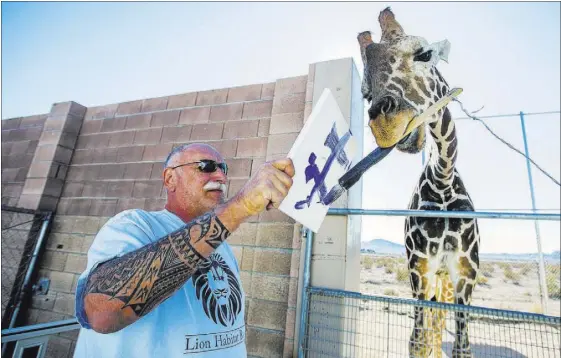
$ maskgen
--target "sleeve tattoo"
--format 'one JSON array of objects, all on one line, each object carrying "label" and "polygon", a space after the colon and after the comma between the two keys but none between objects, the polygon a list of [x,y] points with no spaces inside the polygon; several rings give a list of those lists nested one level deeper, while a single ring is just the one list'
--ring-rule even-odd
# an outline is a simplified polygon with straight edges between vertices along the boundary
[{"label": "sleeve tattoo", "polygon": [[134,251],[104,263],[97,267],[91,275],[86,288],[86,295],[92,293],[100,293],[110,296],[110,300],[117,299],[125,303],[124,307],[131,307],[139,318],[146,314],[169,297],[187,281],[194,273],[200,263],[206,259],[192,245],[202,241],[215,250],[230,234],[228,230],[220,221],[214,212],[209,212],[195,219],[179,230],[153,243]]}]

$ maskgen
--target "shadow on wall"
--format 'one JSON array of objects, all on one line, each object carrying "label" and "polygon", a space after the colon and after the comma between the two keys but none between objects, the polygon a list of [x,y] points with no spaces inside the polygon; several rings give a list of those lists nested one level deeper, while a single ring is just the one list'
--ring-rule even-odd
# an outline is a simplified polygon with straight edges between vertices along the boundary
[{"label": "shadow on wall", "polygon": [[[520,358],[527,358],[527,356],[511,348],[501,346],[497,346],[486,344],[471,344],[472,354],[473,357],[497,357]],[[454,342],[443,342],[442,345],[443,352],[445,353],[446,357],[452,357],[452,353]]]}]

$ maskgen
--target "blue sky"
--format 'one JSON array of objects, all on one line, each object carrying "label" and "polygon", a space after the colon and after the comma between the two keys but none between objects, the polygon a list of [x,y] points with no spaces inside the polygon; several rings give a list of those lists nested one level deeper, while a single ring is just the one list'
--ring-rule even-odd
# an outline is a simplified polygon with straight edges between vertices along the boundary
[{"label": "blue sky", "polygon": [[[423,36],[430,42],[448,39],[452,45],[448,64],[441,62],[438,67],[450,85],[464,88],[461,99],[467,108],[476,109],[484,105],[481,115],[560,110],[560,3],[168,3],[4,3],[2,7],[2,119],[49,112],[51,103],[72,100],[87,106],[92,106],[201,90],[273,81],[279,78],[307,74],[309,63],[353,56],[360,72],[363,68],[355,35],[362,30],[372,30],[374,39],[379,39],[380,31],[376,18],[380,10],[390,5],[407,34]],[[531,209],[525,160],[491,137],[480,124],[458,120],[459,152],[458,167],[478,210],[503,209]],[[364,207],[405,209],[421,168],[421,157],[394,153],[364,176]],[[535,251],[535,236],[532,222],[481,220],[483,252],[518,252]],[[559,180],[560,174],[560,115],[527,117],[531,156]],[[380,237],[402,243],[403,218],[366,218],[364,222],[364,240]],[[559,187],[534,170],[538,208],[558,210],[561,206]],[[519,148],[523,148],[519,118],[488,119],[491,127]],[[559,222],[540,223],[545,251],[559,249]],[[371,135],[367,134],[366,151],[373,148]],[[458,105],[451,105],[452,114],[460,116]]]}]

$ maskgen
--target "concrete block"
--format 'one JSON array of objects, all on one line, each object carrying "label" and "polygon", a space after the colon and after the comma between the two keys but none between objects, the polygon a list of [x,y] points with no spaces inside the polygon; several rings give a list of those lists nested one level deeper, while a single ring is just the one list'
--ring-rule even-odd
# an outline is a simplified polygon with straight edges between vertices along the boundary
[{"label": "concrete block", "polygon": [[276,134],[300,132],[303,126],[304,120],[303,122],[304,115],[303,111],[296,113],[289,113],[273,115],[271,118],[270,129],[270,134]]},{"label": "concrete block", "polygon": [[48,116],[47,114],[42,114],[44,115],[34,115],[21,118],[20,124],[19,128],[36,127],[42,127],[44,124]]},{"label": "concrete block", "polygon": [[236,156],[237,149],[238,145],[238,141],[236,140],[223,140],[219,141],[215,141],[207,143],[213,147],[221,154],[223,158],[231,158]]},{"label": "concrete block", "polygon": [[259,223],[258,228],[256,245],[261,247],[284,248],[292,248],[292,243],[293,239],[294,229],[292,224],[274,223]]},{"label": "concrete block", "polygon": [[280,79],[276,81],[275,92],[275,97],[283,97],[289,95],[305,93],[306,91],[306,86],[308,82],[308,76],[306,75],[300,76]]},{"label": "concrete block", "polygon": [[253,158],[252,162],[251,173],[250,177],[253,177],[265,162],[265,158]]},{"label": "concrete block", "polygon": [[262,99],[272,99],[274,96],[276,82],[272,82],[270,83],[266,83],[262,85],[261,98]]},{"label": "concrete block", "polygon": [[228,177],[232,179],[233,178],[245,178],[249,177],[251,169],[251,159],[231,159],[228,161],[229,169]]},{"label": "concrete block", "polygon": [[81,196],[84,184],[80,182],[67,182],[63,188],[63,190],[61,196],[64,197],[79,197]]},{"label": "concrete block", "polygon": [[84,120],[80,131],[80,135],[87,134],[92,134],[97,133],[101,130],[102,121],[98,120]]},{"label": "concrete block", "polygon": [[161,142],[164,143],[185,143],[189,141],[191,135],[192,129],[192,125],[186,125],[179,127],[164,127]]},{"label": "concrete block", "polygon": [[137,101],[132,101],[119,103],[116,111],[116,115],[127,115],[139,113],[141,111],[142,101],[143,100],[135,100]]},{"label": "concrete block", "polygon": [[242,120],[244,121],[226,122],[224,125],[224,130],[222,138],[229,139],[245,138],[252,137],[256,137],[258,128],[259,122],[258,120]]},{"label": "concrete block", "polygon": [[162,179],[163,172],[164,168],[164,163],[162,162],[160,163],[153,163],[152,166],[150,177],[150,179]]},{"label": "concrete block", "polygon": [[142,158],[143,161],[164,161],[172,150],[172,143],[167,143],[165,144],[147,145],[144,150]]},{"label": "concrete block", "polygon": [[83,185],[82,194],[80,194],[84,197],[105,197],[107,188],[107,182],[101,181],[92,181],[88,182],[84,182]]},{"label": "concrete block", "polygon": [[272,114],[292,113],[297,112],[303,112],[305,104],[305,92],[299,94],[289,95],[281,97],[278,97],[275,95],[273,102]]},{"label": "concrete block", "polygon": [[64,266],[64,271],[67,272],[82,273],[86,268],[87,260],[87,256],[82,254],[68,254],[65,267]]},{"label": "concrete block", "polygon": [[199,92],[196,101],[196,105],[199,106],[212,105],[226,103],[228,93],[229,89],[225,88],[226,89],[219,89],[204,91]]},{"label": "concrete block", "polygon": [[157,144],[159,143],[161,138],[162,132],[162,128],[149,128],[151,129],[136,130],[135,137],[133,143],[138,145]]},{"label": "concrete block", "polygon": [[168,97],[160,97],[156,98],[144,99],[141,108],[141,112],[149,112],[154,111],[163,110],[167,108]]},{"label": "concrete block", "polygon": [[63,271],[65,266],[68,255],[69,254],[61,252],[46,250],[43,254],[40,263],[40,267],[59,271]]},{"label": "concrete block", "polygon": [[102,120],[102,124],[100,130],[100,132],[111,132],[124,130],[126,125],[126,117],[120,117],[118,118],[112,118],[104,119]]},{"label": "concrete block", "polygon": [[88,216],[84,216],[82,217],[75,217],[72,228],[72,232],[77,233],[93,234],[97,233],[97,229],[99,228],[99,218]]},{"label": "concrete block", "polygon": [[70,293],[74,277],[74,274],[71,273],[46,270],[43,269],[39,271],[39,277],[46,277],[51,280],[50,285],[50,290],[58,292],[63,292]]},{"label": "concrete block", "polygon": [[254,253],[255,249],[250,247],[244,247],[243,250],[243,254],[240,269],[246,271],[251,271],[253,267],[254,255]]},{"label": "concrete block", "polygon": [[179,124],[196,124],[207,123],[209,122],[211,107],[199,107],[197,108],[191,108],[183,109],[180,114]]},{"label": "concrete block", "polygon": [[[75,295],[66,293],[58,292],[55,302],[54,309],[55,312],[61,313],[69,315],[73,315],[75,311],[74,312],[75,304]],[[51,344],[51,340],[49,340],[49,347]]]},{"label": "concrete block", "polygon": [[238,120],[242,118],[242,112],[244,105],[243,103],[234,103],[232,104],[227,104],[214,106],[210,107],[210,116],[209,118],[210,122],[220,122]]},{"label": "concrete block", "polygon": [[144,210],[151,211],[156,211],[163,210],[165,206],[166,202],[166,199],[149,199],[151,200],[146,200],[145,207],[144,205]]},{"label": "concrete block", "polygon": [[178,108],[191,107],[195,105],[198,92],[192,92],[190,93],[181,94],[170,96],[169,95],[168,100],[167,109],[173,109]]},{"label": "concrete block", "polygon": [[266,118],[264,119],[260,119],[259,121],[258,132],[258,136],[261,137],[266,137],[269,135],[270,131],[270,118]]},{"label": "concrete block", "polygon": [[123,178],[126,179],[150,179],[153,163],[132,163],[125,165],[125,170]]},{"label": "concrete block", "polygon": [[244,103],[243,112],[243,119],[250,119],[267,118],[271,116],[273,101],[271,100],[267,100],[263,101],[255,102],[250,102]]},{"label": "concrete block", "polygon": [[257,224],[251,223],[242,223],[231,235],[227,240],[229,244],[242,245],[254,245],[256,237],[257,229]]},{"label": "concrete block", "polygon": [[292,146],[298,135],[298,133],[288,133],[286,134],[278,134],[270,135],[268,139],[267,148],[267,158],[274,155],[279,154],[285,154],[289,152]]},{"label": "concrete block", "polygon": [[115,132],[110,134],[109,137],[108,146],[111,147],[118,147],[129,146],[133,144],[135,133],[135,131],[123,131],[121,132]]},{"label": "concrete block", "polygon": [[256,248],[254,252],[253,270],[254,272],[267,273],[277,275],[290,275],[291,261],[292,256],[291,252]]},{"label": "concrete block", "polygon": [[[285,332],[285,338],[292,339],[290,340],[297,338],[295,335],[296,313],[296,309],[294,308],[293,308],[286,307],[285,311],[286,317],[286,323],[284,328]],[[292,353],[292,347],[291,345],[290,350]]]},{"label": "concrete block", "polygon": [[117,163],[128,162],[133,162],[142,160],[144,150],[144,146],[130,146],[118,148],[116,160]]},{"label": "concrete block", "polygon": [[132,198],[146,198],[151,200],[159,197],[161,190],[163,185],[161,181],[135,181]]},{"label": "concrete block", "polygon": [[152,114],[138,114],[136,115],[127,116],[126,121],[125,129],[140,129],[149,128],[152,116]]},{"label": "concrete block", "polygon": [[252,138],[242,139],[238,140],[237,152],[236,157],[265,157],[267,150],[267,145],[268,137],[263,137],[261,138]]},{"label": "concrete block", "polygon": [[264,301],[252,298],[247,322],[249,325],[275,330],[282,331],[286,328],[287,305],[284,303]]},{"label": "concrete block", "polygon": [[[119,199],[117,204],[116,213],[122,212],[122,211],[130,209],[143,209],[145,208],[146,200],[145,198],[132,198],[128,197],[130,198],[121,198]],[[153,199],[148,199],[151,200]]]},{"label": "concrete block", "polygon": [[261,330],[258,328],[249,326],[247,329],[247,352],[248,356],[264,357],[271,358],[282,358],[282,351],[284,347],[284,334],[281,332],[277,332],[266,330]]},{"label": "concrete block", "polygon": [[119,182],[106,182],[107,189],[106,190],[106,197],[111,198],[130,198],[132,194],[134,186],[134,182],[130,181],[121,181]]},{"label": "concrete block", "polygon": [[163,127],[176,126],[179,120],[180,110],[174,110],[170,111],[160,112],[153,113],[152,118],[150,125],[152,127]]},{"label": "concrete block", "polygon": [[19,128],[21,121],[22,118],[20,117],[18,118],[13,118],[1,121],[1,129],[4,130],[16,129]]},{"label": "concrete block", "polygon": [[227,102],[239,102],[256,100],[260,99],[261,95],[262,88],[262,84],[253,84],[255,85],[250,85],[230,88],[228,93]]},{"label": "concrete block", "polygon": [[209,123],[207,124],[195,124],[192,131],[190,141],[208,140],[217,140],[222,138],[222,134],[224,125],[223,123]]},{"label": "concrete block", "polygon": [[123,165],[117,164],[107,164],[101,166],[98,176],[98,179],[122,179],[124,174],[125,167]]},{"label": "concrete block", "polygon": [[232,179],[228,181],[228,193],[226,197],[231,198],[239,192],[243,186],[247,183],[247,179]]},{"label": "concrete block", "polygon": [[283,277],[264,275],[253,272],[252,279],[252,285],[251,292],[252,298],[260,299],[277,302],[286,303],[288,299],[290,279],[287,277]]},{"label": "concrete block", "polygon": [[117,203],[118,199],[99,199],[97,200],[92,200],[92,202],[89,211],[89,215],[96,216],[111,216],[115,215],[116,211]]},{"label": "concrete block", "polygon": [[259,222],[266,222],[287,223],[291,223],[291,224],[295,223],[294,219],[293,219],[279,210],[275,209],[271,209],[271,210],[266,211],[259,214]]}]

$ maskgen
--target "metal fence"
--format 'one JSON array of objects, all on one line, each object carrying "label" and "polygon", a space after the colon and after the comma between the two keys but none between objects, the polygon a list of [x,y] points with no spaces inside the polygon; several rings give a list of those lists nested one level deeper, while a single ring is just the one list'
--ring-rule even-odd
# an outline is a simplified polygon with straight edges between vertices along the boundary
[{"label": "metal fence", "polygon": [[[308,357],[408,357],[411,344],[419,351],[413,356],[420,357],[437,356],[452,357],[457,338],[462,336],[456,332],[456,319],[467,326],[470,351],[473,357],[520,357],[560,357],[560,340],[561,318],[542,315],[469,306],[463,306],[426,301],[388,297],[368,296],[357,293],[318,288],[310,288],[309,323],[303,340],[303,354]],[[415,329],[414,310],[423,310],[426,318],[441,315],[442,323],[435,320],[425,320],[424,324]],[[412,338],[413,330],[417,330],[419,338]]]},{"label": "metal fence", "polygon": [[44,236],[51,218],[51,214],[46,212],[38,212],[14,207],[2,206],[1,211],[1,250],[1,282],[2,328],[11,328],[15,326],[18,314],[22,303],[31,288],[30,281],[39,251],[39,238]]},{"label": "metal fence", "polygon": [[[384,296],[375,296],[310,286],[311,253],[314,234],[307,229],[304,257],[303,283],[298,344],[299,357],[442,357],[561,357],[561,318],[526,312],[449,304]],[[461,212],[400,210],[330,209],[329,215],[373,215],[465,218],[507,219],[561,221],[561,214],[514,213],[510,212]],[[457,336],[456,327],[466,323],[471,350],[470,355],[460,355],[453,353]],[[415,311],[424,318],[415,326]]]}]

